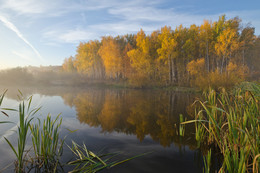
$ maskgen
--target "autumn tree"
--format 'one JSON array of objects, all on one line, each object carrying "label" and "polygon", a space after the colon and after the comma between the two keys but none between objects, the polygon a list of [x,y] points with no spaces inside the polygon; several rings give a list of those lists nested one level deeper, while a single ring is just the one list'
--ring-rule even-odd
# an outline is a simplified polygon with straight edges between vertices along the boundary
[{"label": "autumn tree", "polygon": [[245,66],[245,57],[249,57],[253,55],[250,55],[250,48],[252,48],[254,44],[255,38],[254,31],[255,33],[255,28],[248,26],[244,28],[243,27],[240,37],[240,43],[241,41],[240,49],[242,53],[242,62]]},{"label": "autumn tree", "polygon": [[131,65],[132,69],[133,67],[134,73],[131,77],[130,81],[135,85],[147,85],[151,76],[152,72],[151,59],[150,50],[151,44],[148,37],[146,35],[142,29],[137,33],[136,41],[137,43],[136,47],[138,48],[130,50],[127,54],[130,58]]},{"label": "autumn tree", "polygon": [[[174,72],[176,80],[176,82],[175,83],[179,85],[183,83],[184,79],[186,78],[185,73],[186,75],[186,64],[189,62],[186,62],[187,58],[187,53],[185,49],[185,44],[189,39],[188,34],[189,36],[189,30],[181,25],[177,27],[176,28],[174,32],[174,39],[175,39],[177,43],[176,50],[176,59],[175,57],[173,62],[174,68]],[[190,40],[191,42],[190,42],[191,44],[189,45],[196,46],[193,44],[197,41],[194,42]],[[195,58],[195,54],[191,56]],[[194,27],[196,27],[195,24]],[[194,34],[190,34],[192,35]]]},{"label": "autumn tree", "polygon": [[127,53],[131,50],[133,49],[133,48],[130,43],[127,43],[124,48],[123,52],[121,53],[123,54],[122,57],[122,77],[123,79],[127,79],[131,77],[132,71],[131,63],[130,62],[130,58]]},{"label": "autumn tree", "polygon": [[[250,75],[258,76],[259,70],[259,37],[255,36],[254,32],[254,28],[249,25],[242,27],[241,21],[238,17],[227,19],[225,15],[221,15],[217,21],[213,22],[205,20],[202,25],[198,26],[194,24],[189,27],[177,26],[174,30],[169,26],[162,27],[161,30],[156,30],[147,35],[142,29],[136,34],[130,34],[114,37],[110,36],[102,37],[102,41],[96,41],[81,42],[77,48],[77,53],[74,58],[71,57],[64,60],[63,67],[64,71],[72,71],[76,68],[78,72],[83,73],[93,79],[115,79],[118,81],[128,82],[132,85],[139,87],[157,85],[155,86],[184,85],[188,85],[200,80],[206,86],[210,85],[214,86],[235,83],[242,80],[235,79],[236,76],[244,80],[248,71],[248,66],[250,71]],[[197,69],[198,65],[200,68],[204,64],[204,70],[197,73],[193,69]],[[221,81],[218,85],[216,81]]]},{"label": "autumn tree", "polygon": [[212,62],[214,57],[213,58],[214,47],[212,41],[213,43],[213,32],[212,23],[210,21],[206,20],[205,19],[203,23],[200,27],[199,38],[200,36],[200,53],[203,58],[204,56],[205,61],[205,65],[206,65],[207,72],[208,72],[213,68],[209,65],[214,62]]},{"label": "autumn tree", "polygon": [[109,37],[102,37],[102,41],[101,42],[102,44],[98,52],[102,59],[104,64],[106,74],[106,78],[107,77],[111,79],[119,79],[121,73],[122,63],[122,58],[120,54],[120,48],[118,44],[115,39],[111,36],[107,36]]},{"label": "autumn tree", "polygon": [[152,72],[151,76],[151,80],[153,80],[153,82],[157,82],[155,81],[161,82],[161,76],[159,70],[160,72],[159,66],[158,68],[157,60],[159,56],[158,51],[157,51],[161,46],[161,44],[159,38],[160,32],[159,30],[155,30],[148,36],[151,44],[150,45],[150,49],[149,53],[151,57],[151,68]]},{"label": "autumn tree", "polygon": [[226,21],[225,16],[221,16],[219,20],[215,25],[216,32],[217,34],[215,48],[216,54],[218,57],[217,61],[216,59],[217,67],[219,68],[220,72],[221,73],[226,70],[227,66],[235,52],[237,51],[240,45],[239,40],[239,27],[240,19],[236,18]]},{"label": "autumn tree", "polygon": [[246,53],[245,60],[246,63],[250,70],[250,78],[253,80],[260,81],[260,36],[257,37],[256,36],[253,42],[253,45],[248,49],[248,53]]},{"label": "autumn tree", "polygon": [[200,58],[202,59],[194,60],[190,61],[187,65],[187,69],[191,76],[191,84],[197,86],[199,86],[200,88],[207,87],[208,85],[208,81],[207,83],[208,76],[204,76],[208,73],[206,73],[205,64],[205,60],[204,58]]},{"label": "autumn tree", "polygon": [[74,57],[70,56],[69,58],[65,58],[62,66],[63,71],[68,72],[75,72],[76,70],[74,63],[75,60]]},{"label": "autumn tree", "polygon": [[182,35],[183,35],[181,40],[179,40],[180,44],[183,42],[184,43],[181,47],[179,51],[183,53],[182,54],[179,59],[179,64],[178,62],[179,70],[178,72],[179,76],[179,82],[183,83],[184,84],[188,83],[190,78],[189,73],[187,73],[186,68],[187,65],[190,61],[195,60],[202,57],[201,55],[200,40],[199,35],[200,31],[198,26],[194,25],[191,25],[189,29],[185,29],[182,31]]},{"label": "autumn tree", "polygon": [[100,46],[101,45],[99,41],[95,40],[96,41],[90,41],[86,43],[82,43],[82,41],[77,48],[77,52],[76,56],[75,65],[77,69],[78,72],[86,74],[90,77],[95,78],[103,78],[104,74],[104,70],[103,63],[99,54],[98,53]]},{"label": "autumn tree", "polygon": [[[161,29],[161,32],[158,38],[159,38],[161,45],[161,46],[157,51],[159,55],[158,61],[162,67],[161,68],[163,71],[164,72],[164,65],[167,65],[168,67],[168,72],[169,84],[172,84],[176,79],[174,71],[174,60],[177,56],[176,49],[177,43],[173,36],[173,32],[170,27],[169,27],[166,26]],[[162,73],[163,76],[165,74],[163,73]]]}]

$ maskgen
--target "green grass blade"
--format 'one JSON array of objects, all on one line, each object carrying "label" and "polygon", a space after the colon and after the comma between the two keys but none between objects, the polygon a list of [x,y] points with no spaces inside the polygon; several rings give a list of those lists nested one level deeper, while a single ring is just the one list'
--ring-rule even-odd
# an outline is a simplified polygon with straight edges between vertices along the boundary
[{"label": "green grass blade", "polygon": [[4,138],[11,148],[15,154],[18,159],[18,155],[16,151],[13,146],[8,139],[4,137]]}]

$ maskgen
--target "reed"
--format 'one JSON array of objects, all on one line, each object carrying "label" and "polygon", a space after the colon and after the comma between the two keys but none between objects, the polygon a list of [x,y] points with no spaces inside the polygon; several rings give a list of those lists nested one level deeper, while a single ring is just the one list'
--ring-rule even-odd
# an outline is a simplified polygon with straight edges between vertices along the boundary
[{"label": "reed", "polygon": [[111,168],[118,165],[126,162],[138,157],[148,154],[149,153],[144,153],[127,159],[119,161],[113,161],[113,158],[118,154],[114,153],[102,154],[98,155],[88,150],[85,144],[84,144],[81,146],[76,143],[73,140],[72,143],[72,147],[68,146],[70,149],[74,154],[76,158],[76,160],[69,162],[68,165],[73,165],[74,167],[74,169],[68,173],[84,172],[89,173],[94,173],[102,170],[106,168]]},{"label": "reed", "polygon": [[204,163],[204,171],[202,172],[206,173],[210,173],[211,158],[211,149],[210,149],[207,154],[203,159]]},{"label": "reed", "polygon": [[[25,171],[24,168],[24,164],[25,158],[24,160],[25,154],[24,155],[25,150],[26,142],[29,128],[30,124],[34,117],[33,116],[38,112],[40,108],[36,108],[31,110],[30,108],[32,100],[32,96],[27,99],[23,99],[23,96],[21,92],[19,90],[20,94],[19,98],[22,98],[22,100],[20,104],[19,103],[19,108],[18,110],[6,108],[2,108],[5,110],[13,111],[18,113],[19,117],[18,130],[17,132],[18,136],[17,149],[15,149],[14,145],[6,138],[4,136],[4,138],[11,148],[15,155],[17,159],[17,169],[16,171],[20,173]],[[29,104],[26,106],[24,105]]]},{"label": "reed", "polygon": [[[0,106],[1,106],[4,98],[7,91],[6,89],[3,94],[0,95]],[[8,123],[12,123],[9,121],[0,121],[0,124]],[[6,116],[9,117],[9,116],[6,112],[2,110],[1,113]]]},{"label": "reed", "polygon": [[[253,170],[256,172],[260,172],[259,168],[254,165],[259,165],[260,163],[259,155],[260,151],[260,112],[259,108],[260,104],[259,100],[260,98],[260,86],[253,83],[243,83],[242,85],[235,88],[232,92],[228,92],[223,88],[218,94],[214,89],[204,93],[205,97],[205,101],[198,101],[203,108],[198,112],[195,120],[185,122],[182,124],[190,123],[194,123],[200,124],[200,126],[196,125],[196,139],[206,141],[210,145],[215,145],[223,156],[223,163],[220,172],[249,172]],[[201,127],[205,128],[205,133],[200,131],[202,131]]]},{"label": "reed", "polygon": [[[180,120],[179,131],[179,135],[183,137],[185,133],[185,124],[182,124],[184,121],[183,115],[182,114],[178,115],[180,116]],[[186,122],[186,117],[185,120]]]},{"label": "reed", "polygon": [[52,119],[50,113],[44,121],[43,119],[43,123],[40,119],[38,119],[38,123],[32,124],[31,123],[30,128],[32,135],[32,140],[34,153],[35,157],[32,164],[34,165],[35,170],[41,171],[45,172],[49,170],[56,170],[59,163],[60,158],[62,154],[63,149],[64,139],[60,139],[60,127],[62,123],[62,119],[59,114],[55,119]]}]

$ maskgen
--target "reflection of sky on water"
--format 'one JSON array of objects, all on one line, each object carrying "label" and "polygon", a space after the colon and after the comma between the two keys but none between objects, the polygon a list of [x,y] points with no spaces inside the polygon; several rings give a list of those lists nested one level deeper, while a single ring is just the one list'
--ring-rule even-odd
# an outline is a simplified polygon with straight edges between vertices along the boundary
[{"label": "reflection of sky on water", "polygon": [[[42,108],[38,113],[36,117],[42,119],[49,113],[55,118],[60,112],[63,119],[62,130],[61,135],[65,137],[68,133],[68,129],[77,131],[67,136],[66,141],[69,145],[72,139],[73,140],[80,144],[85,143],[89,149],[95,152],[98,152],[102,150],[105,152],[121,152],[118,158],[124,159],[143,153],[152,151],[153,153],[144,156],[133,160],[127,163],[106,171],[107,172],[156,172],[160,171],[165,172],[181,172],[201,172],[201,158],[198,151],[191,151],[188,146],[173,143],[165,148],[160,145],[158,141],[154,141],[152,137],[147,133],[141,143],[134,133],[130,133],[126,134],[118,129],[115,131],[105,131],[100,124],[94,127],[87,124],[83,121],[79,122],[75,105],[68,106],[69,99],[65,100],[63,98],[69,94],[81,96],[84,96],[84,93],[74,93],[72,89],[72,93],[65,92],[62,94],[48,94],[39,92],[39,93],[33,95],[33,103],[32,108],[42,106]],[[7,165],[14,161],[14,155],[9,147],[2,138],[0,144],[0,153],[1,159],[0,166],[0,170]],[[7,97],[4,100],[2,107],[18,108],[18,101]],[[72,158],[71,152],[67,149],[64,150],[63,161],[67,161]],[[5,124],[0,126],[1,134],[15,126],[10,124]],[[113,97],[118,98],[123,93],[118,93],[114,91],[107,94],[112,96],[112,100],[105,97],[111,102],[118,103],[113,101]],[[2,118],[5,120],[13,121],[17,123],[16,115],[10,114],[10,118]],[[11,132],[8,138],[15,143],[17,139],[15,133]],[[91,95],[94,97],[89,99],[99,100],[99,96]],[[31,145],[31,139],[28,137],[28,145]],[[139,93],[132,96],[138,98]],[[91,90],[86,92],[93,93]],[[115,127],[121,127],[119,124]],[[162,95],[158,95],[158,97],[162,97]],[[99,91],[94,90],[94,93]]]},{"label": "reflection of sky on water", "polygon": [[[174,172],[194,172],[201,172],[201,157],[198,152],[191,151],[188,146],[183,146],[181,149],[173,143],[170,147],[165,148],[160,145],[156,142],[154,142],[150,136],[146,136],[144,140],[141,142],[137,139],[135,135],[127,135],[120,133],[115,132],[109,133],[99,133],[102,128],[91,128],[75,123],[79,130],[72,135],[74,140],[80,143],[85,143],[89,149],[95,152],[102,150],[106,153],[120,152],[120,157],[117,159],[125,159],[142,153],[151,152],[151,153],[135,159],[127,163],[114,168],[110,170],[106,170],[105,172],[116,172],[120,173],[122,172],[126,173],[139,172]],[[70,153],[65,152],[64,155],[70,155]],[[67,157],[68,160],[71,157]]]}]

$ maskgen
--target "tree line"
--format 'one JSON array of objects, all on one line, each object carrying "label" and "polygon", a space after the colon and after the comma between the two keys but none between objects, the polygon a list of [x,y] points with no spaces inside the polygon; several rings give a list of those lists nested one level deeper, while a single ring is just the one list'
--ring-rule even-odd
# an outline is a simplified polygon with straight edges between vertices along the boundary
[{"label": "tree line", "polygon": [[189,27],[184,27],[181,25],[173,29],[169,26],[165,26],[158,30],[154,31],[150,34],[146,34],[142,29],[136,34],[129,34],[115,37],[109,36],[104,36],[100,40],[91,40],[87,42],[80,42],[75,57],[65,58],[63,65],[63,70],[69,72],[76,72],[84,74],[90,79],[125,81],[132,85],[137,86],[184,86],[195,85],[203,88],[209,86],[215,87],[222,86],[229,86],[235,84],[248,78],[259,80],[260,72],[260,37],[255,35],[255,28],[249,25],[243,26],[241,19],[237,17],[228,19],[223,14],[218,21],[213,22],[206,20],[199,26],[194,24]]}]

